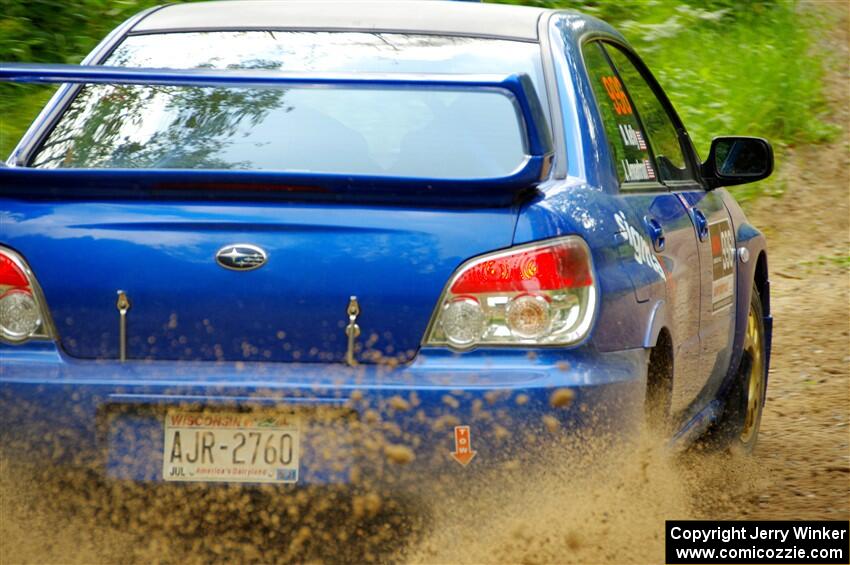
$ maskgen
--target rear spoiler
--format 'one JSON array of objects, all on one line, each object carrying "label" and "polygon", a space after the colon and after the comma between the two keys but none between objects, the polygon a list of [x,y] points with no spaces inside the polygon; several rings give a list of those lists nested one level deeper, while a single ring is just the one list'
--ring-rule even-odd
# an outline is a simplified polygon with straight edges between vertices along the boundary
[{"label": "rear spoiler", "polygon": [[426,178],[277,171],[250,171],[183,169],[39,169],[12,166],[0,168],[0,193],[27,196],[45,195],[54,198],[160,196],[221,198],[229,195],[267,197],[282,193],[291,196],[395,200],[420,199],[426,195],[446,202],[506,203],[514,200],[518,193],[533,188],[548,175],[553,155],[552,140],[546,117],[531,80],[526,74],[492,75],[408,74],[331,74],[325,75],[255,70],[229,70],[225,71],[150,69],[96,66],[4,64],[0,65],[0,82],[29,83],[125,84],[222,87],[334,88],[482,90],[499,91],[514,102],[524,135],[526,157],[520,167],[507,176],[494,178]]}]

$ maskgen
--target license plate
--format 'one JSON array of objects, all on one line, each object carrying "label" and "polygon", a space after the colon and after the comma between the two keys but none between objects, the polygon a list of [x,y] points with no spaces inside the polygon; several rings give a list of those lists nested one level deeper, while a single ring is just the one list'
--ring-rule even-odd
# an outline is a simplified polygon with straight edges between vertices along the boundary
[{"label": "license plate", "polygon": [[299,462],[300,420],[295,413],[258,413],[170,412],[165,417],[164,428],[163,477],[165,481],[272,483],[294,483],[298,481]]}]

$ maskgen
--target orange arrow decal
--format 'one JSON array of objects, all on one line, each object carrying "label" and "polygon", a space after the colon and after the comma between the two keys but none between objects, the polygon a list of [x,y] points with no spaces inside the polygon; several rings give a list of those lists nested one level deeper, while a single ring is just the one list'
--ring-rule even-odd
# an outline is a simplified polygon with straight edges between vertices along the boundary
[{"label": "orange arrow decal", "polygon": [[477,452],[473,451],[471,447],[470,429],[469,426],[457,426],[454,428],[455,434],[455,451],[450,454],[458,463],[465,467],[475,456]]}]

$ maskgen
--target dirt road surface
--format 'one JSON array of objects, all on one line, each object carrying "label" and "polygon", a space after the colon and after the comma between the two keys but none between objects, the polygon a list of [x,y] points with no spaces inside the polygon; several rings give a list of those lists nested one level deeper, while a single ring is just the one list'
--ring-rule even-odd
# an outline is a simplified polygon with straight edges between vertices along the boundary
[{"label": "dirt road surface", "polygon": [[780,185],[787,187],[782,197],[765,197],[749,206],[750,217],[767,233],[770,254],[771,296],[776,329],[768,395],[759,444],[753,458],[724,454],[671,457],[657,438],[649,437],[612,451],[600,442],[601,456],[586,464],[567,450],[550,449],[550,457],[529,470],[526,465],[506,469],[459,489],[436,491],[429,497],[427,517],[419,521],[403,517],[376,492],[350,498],[327,492],[319,500],[296,496],[275,503],[225,491],[187,490],[180,500],[156,494],[145,498],[123,489],[93,485],[85,478],[45,485],[42,480],[11,480],[7,462],[0,459],[0,563],[67,563],[260,561],[482,563],[663,563],[663,520],[688,518],[757,519],[848,519],[850,515],[850,254],[850,91],[847,2],[823,2],[807,7],[829,22],[832,32],[820,40],[827,59],[827,119],[842,129],[831,143],[788,149],[779,167]]},{"label": "dirt road surface", "polygon": [[847,519],[850,500],[850,429],[847,422],[850,397],[850,306],[848,270],[850,260],[850,104],[848,5],[842,1],[819,6],[820,15],[833,21],[832,34],[822,39],[830,71],[825,78],[831,121],[841,127],[841,134],[830,144],[795,149],[779,173],[787,187],[783,198],[760,200],[749,215],[757,225],[763,226],[769,242],[772,304],[776,326],[768,396],[756,462],[768,470],[771,481],[740,510],[749,517],[769,519],[788,518]]}]

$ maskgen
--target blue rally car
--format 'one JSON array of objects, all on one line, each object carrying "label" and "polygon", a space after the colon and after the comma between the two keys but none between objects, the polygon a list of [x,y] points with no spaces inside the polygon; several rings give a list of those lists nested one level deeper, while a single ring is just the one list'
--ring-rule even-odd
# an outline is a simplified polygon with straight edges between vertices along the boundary
[{"label": "blue rally car", "polygon": [[745,137],[716,137],[704,163],[661,87],[622,36],[601,21],[569,11],[451,2],[314,2],[245,0],[171,5],[144,11],[114,30],[80,65],[1,64],[0,81],[61,85],[0,170],[0,420],[4,458],[41,466],[82,466],[109,480],[324,484],[482,471],[510,460],[578,430],[628,433],[649,421],[680,447],[702,442],[751,450],[756,440],[765,396],[771,332],[765,239],[723,187],[758,180],[771,174],[774,157],[767,141]]}]

